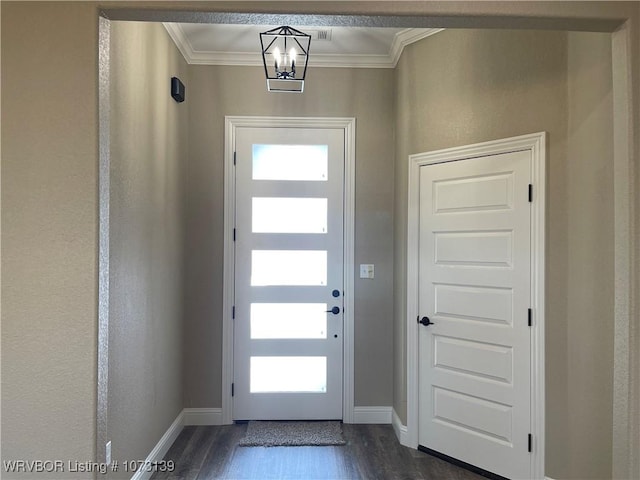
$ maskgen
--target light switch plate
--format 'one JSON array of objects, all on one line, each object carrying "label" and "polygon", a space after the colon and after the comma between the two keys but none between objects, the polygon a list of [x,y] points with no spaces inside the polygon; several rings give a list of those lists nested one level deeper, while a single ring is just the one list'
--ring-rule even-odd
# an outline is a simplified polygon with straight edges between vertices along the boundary
[{"label": "light switch plate", "polygon": [[372,264],[361,264],[360,267],[360,278],[367,279],[373,279],[374,277],[374,265]]}]

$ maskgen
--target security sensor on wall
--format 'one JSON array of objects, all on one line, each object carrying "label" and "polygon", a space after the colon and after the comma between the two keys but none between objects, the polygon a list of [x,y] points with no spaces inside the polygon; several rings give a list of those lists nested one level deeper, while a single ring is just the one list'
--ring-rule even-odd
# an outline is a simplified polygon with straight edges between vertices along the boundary
[{"label": "security sensor on wall", "polygon": [[184,84],[180,80],[180,79],[176,77],[171,77],[171,95],[175,101],[179,103],[184,102],[185,98],[185,88]]}]

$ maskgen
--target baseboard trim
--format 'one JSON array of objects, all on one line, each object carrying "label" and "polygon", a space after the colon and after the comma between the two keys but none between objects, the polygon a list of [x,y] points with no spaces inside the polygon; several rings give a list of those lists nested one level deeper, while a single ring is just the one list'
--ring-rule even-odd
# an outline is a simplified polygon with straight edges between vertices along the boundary
[{"label": "baseboard trim", "polygon": [[[147,457],[146,464],[157,462],[163,459],[169,449],[185,426],[219,425],[223,424],[222,408],[185,408],[180,413]],[[392,407],[381,406],[379,407],[354,407],[353,423],[366,424],[392,424],[401,444],[406,436],[406,426],[402,425],[397,415]],[[139,471],[132,476],[130,480],[149,480],[153,472]]]},{"label": "baseboard trim", "polygon": [[213,425],[223,425],[223,421],[222,408],[186,408],[183,410],[184,418],[184,425],[194,426]]},{"label": "baseboard trim", "polygon": [[392,418],[392,407],[384,406],[380,406],[378,407],[354,407],[353,412],[353,424],[391,424]]},{"label": "baseboard trim", "polygon": [[408,443],[407,426],[402,424],[401,420],[394,409],[392,409],[392,425],[399,442],[401,445],[409,447]]},{"label": "baseboard trim", "polygon": [[[184,426],[184,409],[177,417],[159,441],[147,457],[145,461],[144,465],[149,465],[162,460],[171,446],[175,441],[182,430]],[[137,471],[131,478],[131,480],[149,480],[154,472],[150,469],[143,469]]]}]

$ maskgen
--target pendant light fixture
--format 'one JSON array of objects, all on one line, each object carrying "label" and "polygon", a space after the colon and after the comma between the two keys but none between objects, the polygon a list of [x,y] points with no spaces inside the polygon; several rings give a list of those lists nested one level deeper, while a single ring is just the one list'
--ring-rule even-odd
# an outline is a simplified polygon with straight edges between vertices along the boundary
[{"label": "pendant light fixture", "polygon": [[268,92],[289,92],[302,93],[307,69],[311,36],[288,26],[282,26],[259,34],[262,51],[262,56],[266,78]]}]

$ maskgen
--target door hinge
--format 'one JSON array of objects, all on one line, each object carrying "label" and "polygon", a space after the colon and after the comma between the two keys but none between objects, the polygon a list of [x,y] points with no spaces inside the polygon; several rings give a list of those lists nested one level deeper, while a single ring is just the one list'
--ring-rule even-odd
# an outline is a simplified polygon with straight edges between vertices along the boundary
[{"label": "door hinge", "polygon": [[528,186],[528,201],[531,202],[533,201],[533,186],[534,185],[530,184]]},{"label": "door hinge", "polygon": [[532,452],[532,448],[533,440],[532,434],[528,434],[528,452],[530,453]]},{"label": "door hinge", "polygon": [[235,319],[235,311],[236,307],[234,306],[232,306],[232,319]]},{"label": "door hinge", "polygon": [[231,394],[233,398],[234,394],[234,389],[235,391],[234,386],[236,384],[232,383],[231,388]]},{"label": "door hinge", "polygon": [[530,307],[528,310],[528,326],[532,326],[532,310]]},{"label": "door hinge", "polygon": [[236,165],[236,153],[234,150],[233,157],[233,164]]},{"label": "door hinge", "polygon": [[233,242],[237,241],[236,240],[236,228],[234,228],[233,231]]}]

